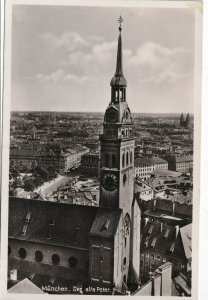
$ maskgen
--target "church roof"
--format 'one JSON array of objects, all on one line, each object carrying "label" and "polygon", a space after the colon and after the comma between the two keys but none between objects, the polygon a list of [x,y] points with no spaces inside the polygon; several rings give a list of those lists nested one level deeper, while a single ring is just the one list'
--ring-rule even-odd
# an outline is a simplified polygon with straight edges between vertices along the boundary
[{"label": "church roof", "polygon": [[[98,207],[77,205],[47,201],[16,198],[11,197],[9,203],[9,238],[11,238],[33,242],[54,245],[58,246],[88,249],[89,245],[89,234],[99,234],[100,236],[111,237],[115,232],[117,227],[119,217],[121,213],[121,209],[114,209]],[[107,219],[111,221],[102,231],[101,228]]]},{"label": "church roof", "polygon": [[[88,248],[88,236],[97,212],[97,208],[88,206],[74,205],[46,201],[23,199],[10,198],[9,207],[9,238],[13,238],[22,240],[67,247],[71,247]],[[29,222],[26,221],[27,216],[29,216]],[[22,234],[24,230],[26,234]]]}]

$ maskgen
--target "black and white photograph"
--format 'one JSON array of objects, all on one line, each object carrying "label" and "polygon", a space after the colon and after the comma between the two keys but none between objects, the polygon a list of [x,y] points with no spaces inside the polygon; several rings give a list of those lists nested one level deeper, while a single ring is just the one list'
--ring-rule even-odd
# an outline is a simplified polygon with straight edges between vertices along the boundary
[{"label": "black and white photograph", "polygon": [[198,261],[199,183],[200,157],[200,117],[201,43],[202,3],[198,1],[138,1],[87,1],[83,2],[67,1],[17,2],[9,1],[6,17],[11,18],[5,42],[11,46],[6,54],[5,75],[4,108],[3,181],[2,205],[8,210],[4,223],[6,270],[5,275],[6,299],[13,295],[35,294],[56,295],[170,296],[195,298],[197,291]]}]

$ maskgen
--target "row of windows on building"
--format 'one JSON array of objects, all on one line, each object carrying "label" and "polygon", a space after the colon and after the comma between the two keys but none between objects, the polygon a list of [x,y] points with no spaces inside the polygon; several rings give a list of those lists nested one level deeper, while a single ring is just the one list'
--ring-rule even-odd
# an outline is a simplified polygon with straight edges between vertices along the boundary
[{"label": "row of windows on building", "polygon": [[[77,259],[73,256],[72,256],[68,258],[68,263],[70,268],[76,268],[76,267],[78,263]],[[57,265],[59,265],[60,261],[60,256],[57,254],[55,253],[51,255],[51,261],[54,266]],[[34,258],[36,262],[41,263],[43,260],[44,256],[42,252],[38,250],[35,253],[35,254]],[[20,248],[18,249],[18,253],[19,257],[23,260],[26,259],[27,255],[27,252],[25,248]],[[12,251],[11,247],[9,245],[8,247],[8,254],[10,255]]]},{"label": "row of windows on building", "polygon": [[[106,153],[105,155],[104,162],[104,166],[108,168],[116,168],[117,166],[117,159],[115,154],[110,154]],[[129,152],[127,152],[122,154],[122,168],[129,166],[129,164],[132,164],[133,160],[133,155],[132,150],[129,155]]]},{"label": "row of windows on building", "polygon": [[[185,267],[184,263],[183,263],[180,261],[174,260],[170,258],[170,259],[166,257],[159,254],[155,254],[146,252],[145,254],[143,253],[141,253],[140,266],[142,267],[146,265],[147,266],[149,266],[149,263],[166,263],[168,261],[173,263],[176,268],[180,269],[184,269]],[[190,264],[191,266],[191,263]]]}]

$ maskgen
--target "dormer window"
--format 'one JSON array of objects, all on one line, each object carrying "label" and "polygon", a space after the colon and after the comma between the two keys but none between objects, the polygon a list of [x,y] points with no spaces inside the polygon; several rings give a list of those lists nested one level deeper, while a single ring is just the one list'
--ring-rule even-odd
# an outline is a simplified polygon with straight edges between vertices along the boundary
[{"label": "dormer window", "polygon": [[148,238],[147,236],[144,243],[147,248],[148,246],[149,240],[149,236]]},{"label": "dormer window", "polygon": [[26,235],[27,229],[27,225],[26,223],[23,227],[22,231],[22,235]]},{"label": "dormer window", "polygon": [[153,225],[151,225],[148,231],[149,234],[151,234],[153,230]]},{"label": "dormer window", "polygon": [[29,222],[31,216],[31,212],[28,210],[26,217],[26,222]]},{"label": "dormer window", "polygon": [[55,224],[55,218],[53,218],[55,217],[51,218],[50,223],[51,226],[54,226]]},{"label": "dormer window", "polygon": [[110,220],[108,218],[103,225],[102,228],[102,230],[107,230],[108,229],[110,224]]},{"label": "dormer window", "polygon": [[157,240],[157,238],[154,238],[151,244],[152,247],[156,247],[155,246]]},{"label": "dormer window", "polygon": [[51,232],[47,232],[46,237],[46,239],[51,240]]},{"label": "dormer window", "polygon": [[171,245],[170,249],[168,250],[173,253],[173,252],[175,248],[175,243],[174,241]]},{"label": "dormer window", "polygon": [[165,237],[167,240],[169,233],[169,229],[167,229],[164,235],[164,239]]}]

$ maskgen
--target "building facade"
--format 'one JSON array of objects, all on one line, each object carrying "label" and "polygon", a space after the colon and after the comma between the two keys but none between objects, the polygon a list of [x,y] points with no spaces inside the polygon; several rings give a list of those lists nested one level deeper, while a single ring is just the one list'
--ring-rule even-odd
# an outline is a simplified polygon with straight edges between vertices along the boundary
[{"label": "building facade", "polygon": [[62,172],[66,172],[72,169],[80,167],[81,163],[82,156],[88,153],[89,151],[89,149],[85,147],[85,148],[79,150],[75,150],[67,148],[67,149],[64,153],[63,150],[60,154],[59,159],[59,171]]},{"label": "building facade", "polygon": [[173,156],[165,157],[165,158],[168,162],[168,169],[174,171],[182,173],[192,173],[193,171],[193,155],[187,155],[185,156]]},{"label": "building facade", "polygon": [[140,271],[142,283],[148,280],[151,273],[157,268],[167,262],[172,262],[173,271],[172,276],[174,277],[182,273],[190,273],[192,268],[192,205],[182,204],[165,200],[158,199],[151,201],[143,201],[140,206],[143,211],[143,215],[141,225],[141,252]]},{"label": "building facade", "polygon": [[100,161],[100,155],[98,154],[93,153],[90,153],[82,155],[81,160],[81,175],[89,177],[99,177]]},{"label": "building facade", "polygon": [[157,157],[158,158],[136,158],[135,161],[135,177],[139,177],[140,178],[145,179],[150,177],[150,173],[156,169],[168,169],[168,162],[165,160],[161,158]]},{"label": "building facade", "polygon": [[23,145],[18,148],[14,148],[10,149],[10,164],[16,168],[21,170],[21,171],[34,169],[34,167],[38,165],[45,166],[54,166],[58,172],[66,172],[72,168],[76,168],[80,166],[81,160],[82,155],[88,153],[90,149],[86,148],[87,147],[77,150],[75,150],[68,148],[64,151],[55,151],[49,148],[44,145],[36,145],[32,147],[27,147]]}]

